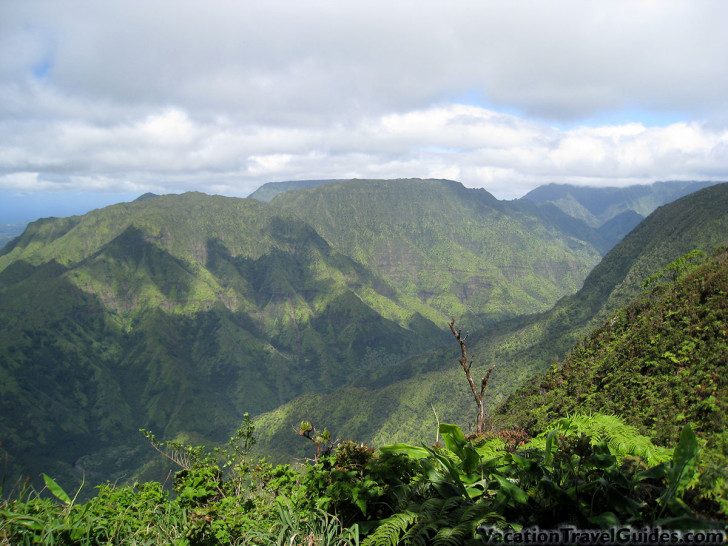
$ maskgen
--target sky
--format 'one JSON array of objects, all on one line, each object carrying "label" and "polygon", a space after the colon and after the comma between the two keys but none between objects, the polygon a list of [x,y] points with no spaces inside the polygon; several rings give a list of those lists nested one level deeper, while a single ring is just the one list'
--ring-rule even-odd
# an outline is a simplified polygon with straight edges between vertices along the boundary
[{"label": "sky", "polygon": [[665,180],[728,180],[728,2],[720,0],[504,1],[369,0],[365,2],[317,0],[134,0],[95,2],[72,0],[0,0],[0,224],[24,216],[67,215],[145,194],[195,191],[245,197],[264,182],[340,178],[447,178],[487,190],[500,199],[518,198],[539,185],[553,182],[597,186],[621,186]]}]

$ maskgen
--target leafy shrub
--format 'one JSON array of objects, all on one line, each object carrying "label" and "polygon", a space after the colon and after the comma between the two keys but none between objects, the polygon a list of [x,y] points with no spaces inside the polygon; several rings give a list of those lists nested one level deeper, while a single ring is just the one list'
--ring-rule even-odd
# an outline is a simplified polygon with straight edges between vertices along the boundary
[{"label": "leafy shrub", "polygon": [[[423,502],[412,502],[406,509],[387,518],[365,541],[366,545],[439,543],[444,544],[476,544],[478,530],[484,524],[515,528],[536,525],[548,529],[567,523],[582,528],[607,528],[619,525],[660,525],[667,528],[703,528],[720,526],[697,517],[685,501],[696,471],[700,444],[688,425],[684,428],[677,446],[669,458],[614,417],[576,415],[559,421],[545,434],[515,451],[503,449],[496,457],[483,456],[471,441],[466,440],[459,428],[448,424],[439,425],[446,448],[430,448],[399,445],[382,448],[385,452],[401,452],[420,459],[424,474],[430,486],[429,497]],[[596,430],[603,437],[595,439],[585,434],[585,430]],[[487,441],[490,447],[499,439]]]},{"label": "leafy shrub", "polygon": [[349,525],[364,518],[376,520],[392,514],[400,505],[408,487],[420,470],[418,462],[402,454],[390,453],[375,454],[374,449],[362,444],[351,442],[343,442],[332,455],[322,457],[312,466],[308,468],[301,480],[311,509],[322,509],[337,515],[345,524]]}]

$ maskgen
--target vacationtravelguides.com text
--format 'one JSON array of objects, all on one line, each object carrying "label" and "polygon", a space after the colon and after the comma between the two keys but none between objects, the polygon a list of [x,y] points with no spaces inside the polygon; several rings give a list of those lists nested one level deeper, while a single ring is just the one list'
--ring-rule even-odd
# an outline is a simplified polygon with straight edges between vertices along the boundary
[{"label": "vacationtravelguides.com text", "polygon": [[635,528],[626,526],[607,529],[580,529],[575,527],[567,526],[554,529],[543,529],[536,527],[524,528],[519,531],[498,529],[493,527],[483,526],[477,531],[485,544],[501,544],[586,545],[671,545],[726,544],[726,532],[719,530],[670,530],[657,527],[649,527]]}]

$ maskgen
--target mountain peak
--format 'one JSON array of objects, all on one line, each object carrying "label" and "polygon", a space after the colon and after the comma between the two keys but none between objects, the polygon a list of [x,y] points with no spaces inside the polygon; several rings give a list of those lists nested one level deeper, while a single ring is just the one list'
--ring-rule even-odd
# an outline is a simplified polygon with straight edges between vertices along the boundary
[{"label": "mountain peak", "polygon": [[150,192],[147,192],[140,196],[133,201],[137,202],[156,197],[158,197],[158,195]]}]

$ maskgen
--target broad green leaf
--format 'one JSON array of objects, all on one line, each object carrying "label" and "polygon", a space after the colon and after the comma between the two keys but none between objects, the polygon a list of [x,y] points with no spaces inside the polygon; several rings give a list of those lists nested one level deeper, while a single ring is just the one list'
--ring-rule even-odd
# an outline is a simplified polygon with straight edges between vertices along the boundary
[{"label": "broad green leaf", "polygon": [[642,471],[635,473],[635,479],[639,481],[647,479],[658,479],[662,478],[666,475],[667,471],[667,463],[660,463],[660,464]]},{"label": "broad green leaf", "polygon": [[464,436],[460,428],[454,424],[441,423],[439,426],[439,430],[445,442],[447,448],[456,453],[458,453],[466,443]]},{"label": "broad green leaf", "polygon": [[403,453],[415,459],[420,459],[428,457],[430,454],[427,449],[402,443],[379,447],[379,451],[383,453]]},{"label": "broad green leaf", "polygon": [[53,495],[64,503],[68,505],[72,502],[70,498],[66,492],[50,477],[44,473],[42,475],[46,485]]},{"label": "broad green leaf", "polygon": [[526,504],[528,501],[528,495],[518,486],[513,483],[503,476],[495,474],[493,476],[499,484],[501,489],[508,497],[521,504]]},{"label": "broad green leaf", "polygon": [[700,450],[700,446],[696,437],[689,424],[681,430],[679,442],[673,453],[672,465],[668,473],[668,478],[670,486],[676,490],[680,490],[688,484],[697,467],[693,464]]},{"label": "broad green leaf", "polygon": [[454,453],[461,459],[464,473],[468,474],[475,471],[480,460],[480,456],[472,445],[466,441],[461,429],[455,425],[444,423],[440,423],[439,430],[443,438],[447,448]]}]

